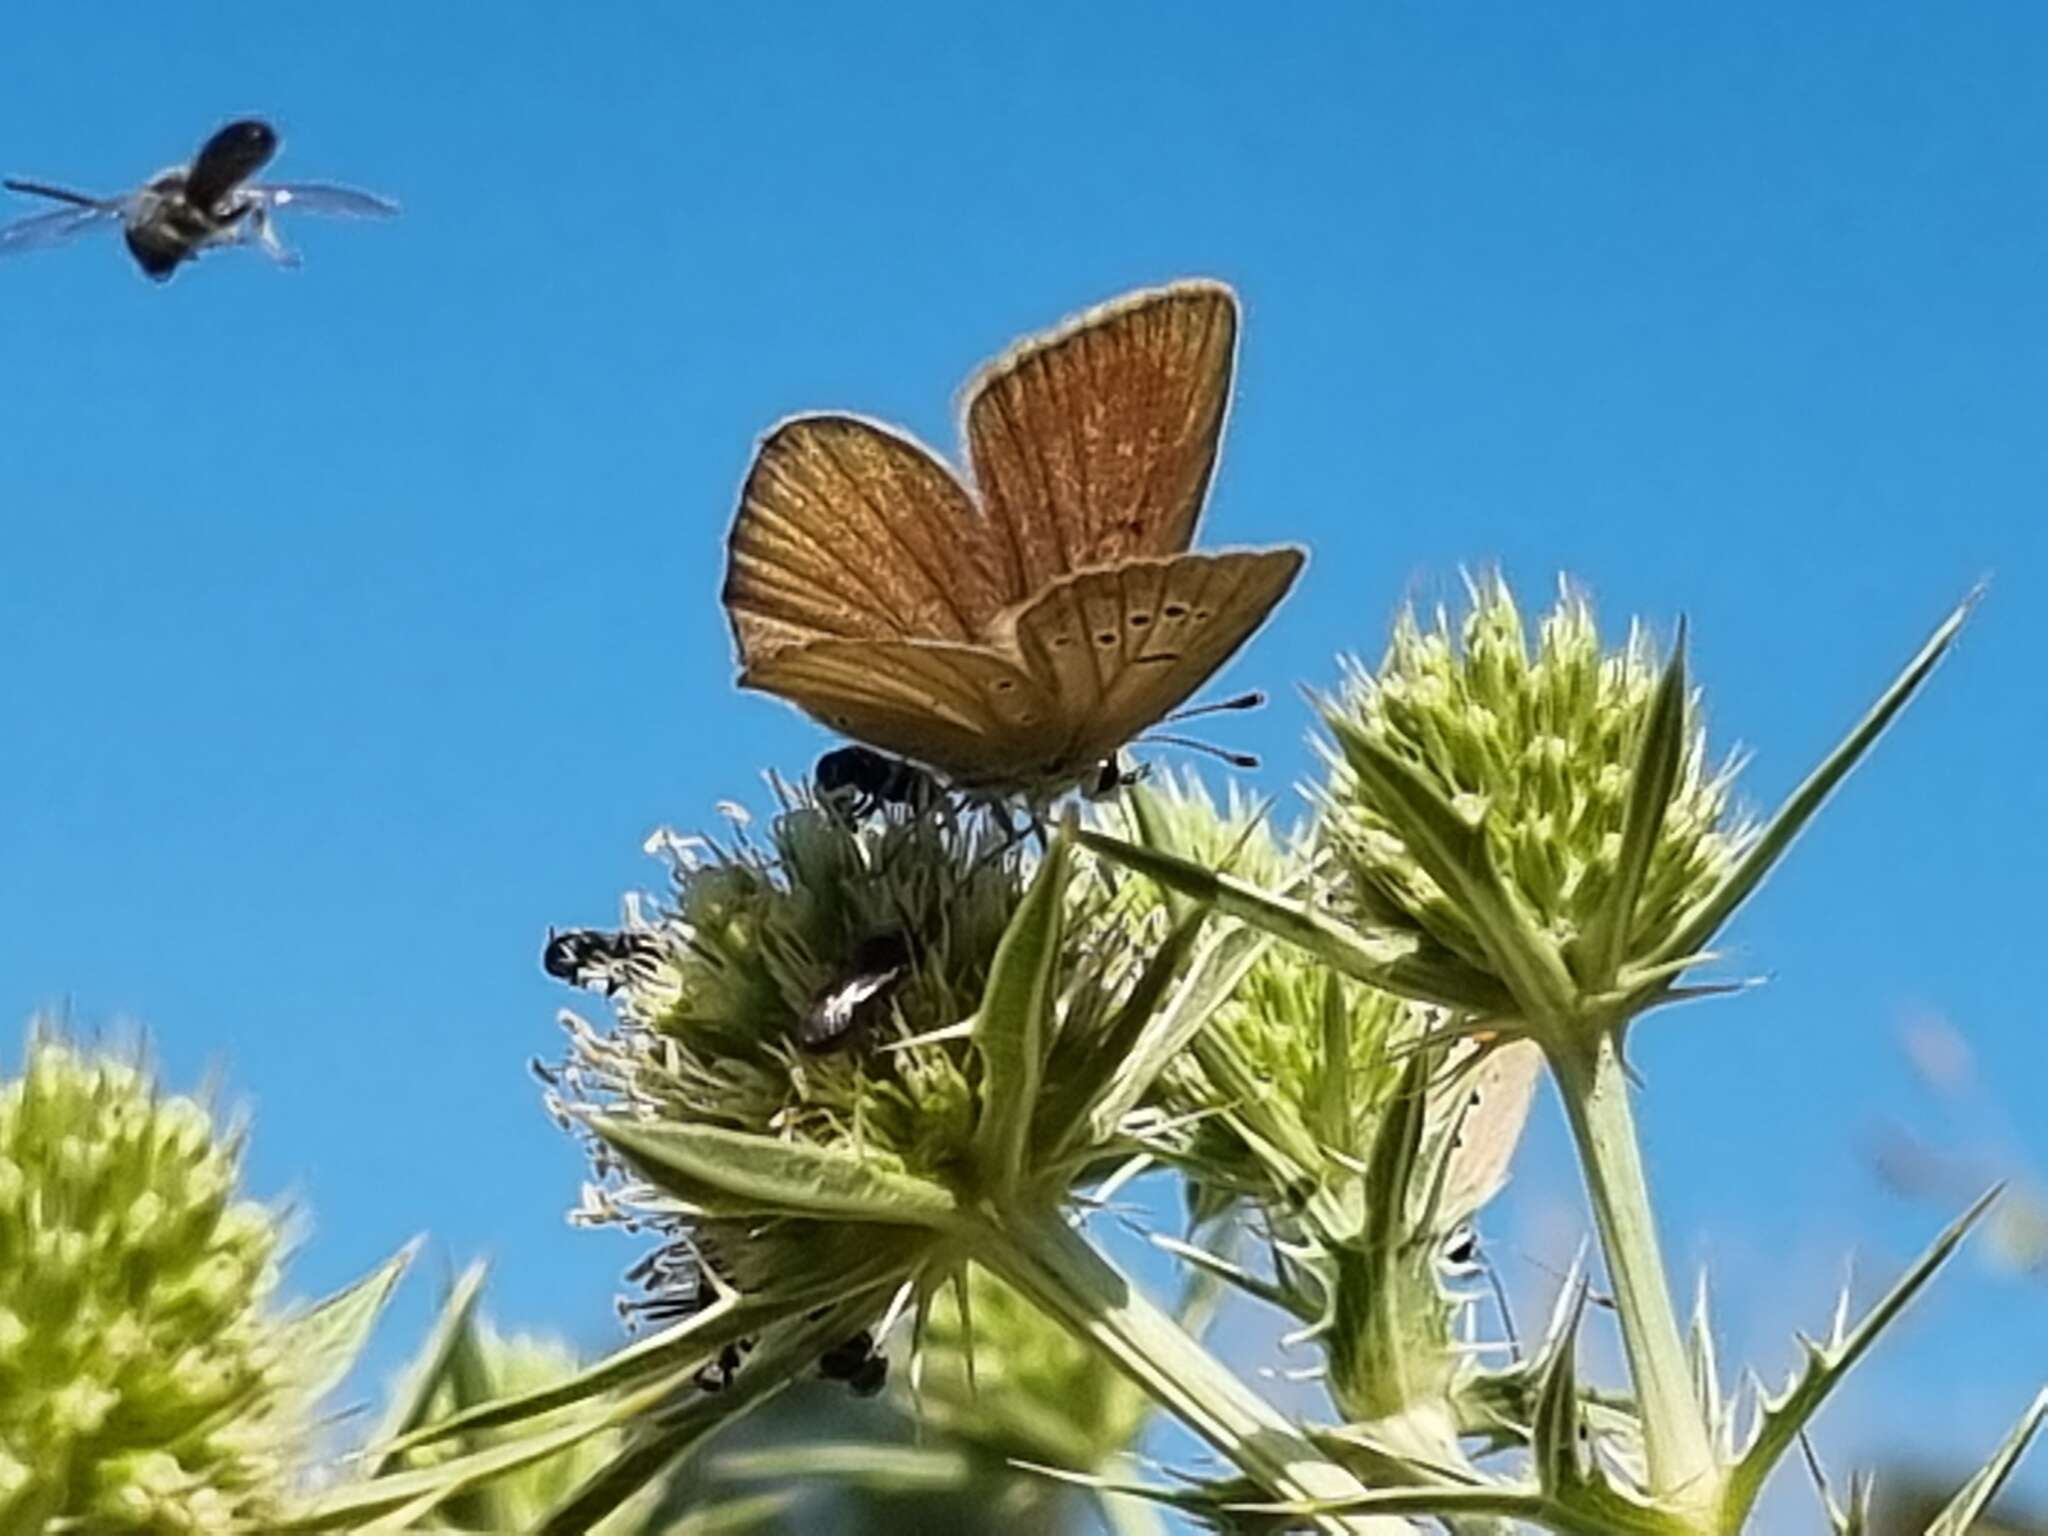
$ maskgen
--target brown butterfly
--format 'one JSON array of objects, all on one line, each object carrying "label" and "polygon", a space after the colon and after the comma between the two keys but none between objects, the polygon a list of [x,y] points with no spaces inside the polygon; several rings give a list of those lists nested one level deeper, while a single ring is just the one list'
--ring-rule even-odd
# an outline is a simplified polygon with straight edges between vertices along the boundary
[{"label": "brown butterfly", "polygon": [[1129,295],[1016,347],[982,371],[968,386],[963,429],[972,485],[909,436],[861,418],[835,414],[798,416],[772,429],[755,454],[730,536],[723,599],[738,642],[741,686],[777,694],[843,734],[935,769],[962,791],[1043,801],[1098,773],[1119,748],[1177,708],[1243,644],[1294,582],[1306,555],[1296,547],[1190,553],[1228,405],[1237,329],[1236,297],[1223,283],[1190,280]]}]

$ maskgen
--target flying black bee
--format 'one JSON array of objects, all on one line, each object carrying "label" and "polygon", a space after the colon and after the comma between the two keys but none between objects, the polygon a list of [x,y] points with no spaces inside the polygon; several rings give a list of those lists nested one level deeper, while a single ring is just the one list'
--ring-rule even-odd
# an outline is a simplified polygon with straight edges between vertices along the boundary
[{"label": "flying black bee", "polygon": [[888,1361],[885,1356],[876,1351],[872,1335],[865,1329],[823,1353],[818,1362],[820,1378],[845,1382],[856,1396],[865,1398],[877,1395],[886,1383]]},{"label": "flying black bee", "polygon": [[612,932],[590,929],[550,930],[542,955],[542,968],[550,975],[573,985],[600,991],[609,997],[662,954],[661,946],[649,935],[631,931]]},{"label": "flying black bee", "polygon": [[909,937],[901,931],[887,931],[856,943],[845,975],[821,989],[808,1003],[797,1025],[797,1041],[806,1051],[821,1052],[834,1050],[875,1021],[910,968],[913,957]]},{"label": "flying black bee", "polygon": [[118,223],[130,253],[148,278],[166,281],[180,265],[215,247],[254,244],[280,265],[297,266],[299,258],[277,236],[274,214],[287,208],[337,217],[376,218],[395,216],[398,205],[372,194],[332,184],[304,182],[256,184],[248,181],[274,157],[281,144],[275,129],[261,120],[245,119],[228,124],[209,138],[189,165],[162,170],[134,191],[115,197],[97,197],[37,181],[4,179],[1,187],[67,204],[63,209],[28,217],[0,227],[0,256],[61,243],[87,230]]},{"label": "flying black bee", "polygon": [[820,757],[812,772],[819,799],[842,805],[855,820],[894,805],[918,814],[936,804],[944,793],[938,780],[929,772],[907,761],[858,745],[835,749]]}]

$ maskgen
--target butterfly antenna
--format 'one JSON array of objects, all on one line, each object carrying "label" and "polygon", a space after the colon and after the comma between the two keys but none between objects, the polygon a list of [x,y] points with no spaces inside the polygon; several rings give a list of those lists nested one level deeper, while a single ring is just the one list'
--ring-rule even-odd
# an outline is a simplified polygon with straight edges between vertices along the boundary
[{"label": "butterfly antenna", "polygon": [[1164,716],[1165,722],[1176,722],[1221,712],[1250,710],[1262,707],[1267,701],[1267,695],[1261,690],[1251,690],[1224,700],[1203,704]]},{"label": "butterfly antenna", "polygon": [[99,208],[103,206],[103,200],[69,190],[38,182],[9,178],[0,181],[0,185],[11,191],[38,196],[80,207]]},{"label": "butterfly antenna", "polygon": [[1149,734],[1136,739],[1143,742],[1163,744],[1200,752],[1216,757],[1234,767],[1250,770],[1260,768],[1260,759],[1254,754],[1231,751],[1211,743],[1192,738],[1171,734]]}]

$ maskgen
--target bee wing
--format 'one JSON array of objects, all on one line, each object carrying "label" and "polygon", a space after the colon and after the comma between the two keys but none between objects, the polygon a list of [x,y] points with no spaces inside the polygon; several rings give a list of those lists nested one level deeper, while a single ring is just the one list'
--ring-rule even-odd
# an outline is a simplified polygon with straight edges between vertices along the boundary
[{"label": "bee wing", "polygon": [[332,184],[308,182],[279,182],[247,187],[246,192],[272,210],[291,209],[328,216],[350,218],[386,218],[396,216],[400,211],[398,203],[365,191]]},{"label": "bee wing", "polygon": [[0,227],[0,256],[52,246],[69,240],[87,230],[119,221],[122,214],[121,204],[109,204],[86,207],[69,207],[27,217]]}]

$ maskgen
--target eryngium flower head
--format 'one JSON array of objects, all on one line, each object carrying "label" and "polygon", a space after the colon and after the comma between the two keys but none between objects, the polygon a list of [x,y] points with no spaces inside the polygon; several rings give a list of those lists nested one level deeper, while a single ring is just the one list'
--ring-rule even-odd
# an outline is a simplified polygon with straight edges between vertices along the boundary
[{"label": "eryngium flower head", "polygon": [[[739,812],[726,840],[657,838],[672,865],[674,893],[663,909],[629,924],[633,960],[605,979],[617,1020],[604,1032],[570,1016],[571,1046],[549,1096],[557,1110],[663,1126],[711,1128],[857,1156],[866,1167],[951,1183],[972,1160],[980,1074],[970,1030],[1000,942],[1022,900],[1030,869],[1022,846],[974,815],[948,813],[857,819],[788,790],[762,844]],[[651,1226],[670,1240],[634,1272],[652,1294],[644,1308],[656,1321],[696,1311],[711,1298],[702,1270],[741,1292],[828,1277],[900,1247],[912,1256],[925,1242],[912,1228],[731,1213],[710,1197],[697,1203],[634,1176],[601,1138],[590,1143],[597,1172],[581,1220]],[[1085,1039],[1138,959],[1105,942],[1073,945],[1061,988],[1061,1039]]]},{"label": "eryngium flower head", "polygon": [[[1508,924],[1539,937],[1579,989],[1608,987],[1615,967],[1654,955],[1692,909],[1722,881],[1754,834],[1729,813],[1733,763],[1711,769],[1696,697],[1676,699],[1675,767],[1620,942],[1591,942],[1610,913],[1641,750],[1651,727],[1662,671],[1648,635],[1633,625],[1622,647],[1604,654],[1590,605],[1568,586],[1538,627],[1533,652],[1507,586],[1494,577],[1469,585],[1470,609],[1456,629],[1442,611],[1428,630],[1406,611],[1377,672],[1356,666],[1322,712],[1335,740],[1323,748],[1330,776],[1317,793],[1323,837],[1347,877],[1342,894],[1366,925],[1410,932],[1429,949],[1501,978]],[[1474,852],[1486,866],[1471,888],[1504,891],[1511,905],[1506,915],[1446,886],[1446,826],[1477,834]]]},{"label": "eryngium flower head", "polygon": [[236,1200],[240,1143],[192,1098],[160,1096],[143,1068],[112,1055],[85,1055],[40,1029],[31,1037],[22,1076],[0,1085],[0,1530],[37,1531],[60,1519],[94,1532],[202,1533],[262,1529],[285,1505],[295,1450],[306,1430],[294,1370],[266,1304],[274,1288],[281,1235],[277,1217],[260,1205]]}]

